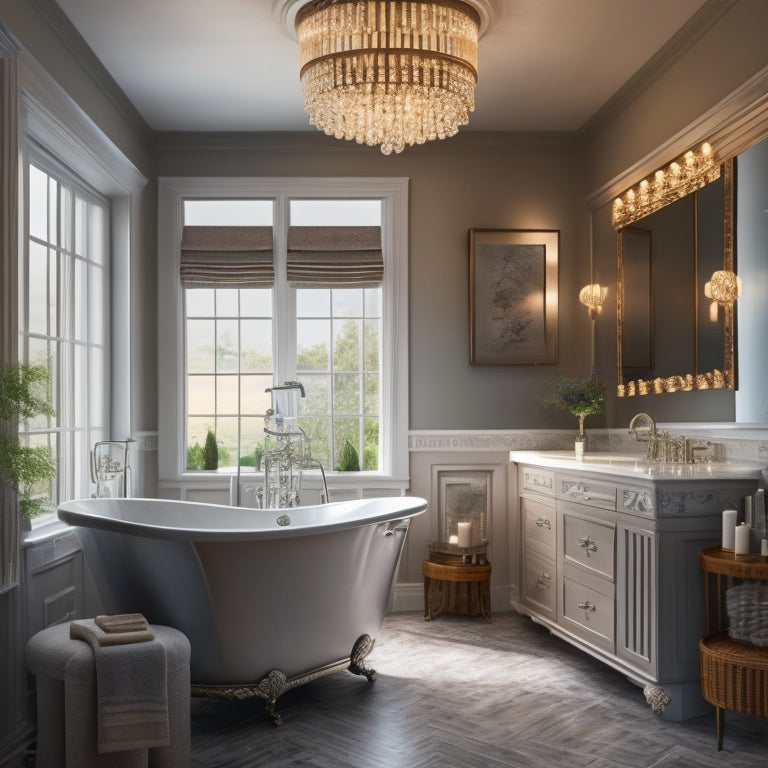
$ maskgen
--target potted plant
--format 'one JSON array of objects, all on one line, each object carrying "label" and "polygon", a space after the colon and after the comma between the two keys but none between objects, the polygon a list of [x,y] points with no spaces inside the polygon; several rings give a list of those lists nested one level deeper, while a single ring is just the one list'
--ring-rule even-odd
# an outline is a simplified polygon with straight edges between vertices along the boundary
[{"label": "potted plant", "polygon": [[542,398],[542,404],[568,411],[579,419],[579,432],[576,442],[577,454],[583,451],[585,438],[584,433],[584,421],[587,415],[599,414],[603,411],[606,391],[604,384],[597,379],[593,369],[587,375],[580,377],[570,377],[561,371],[558,378],[549,391]]},{"label": "potted plant", "polygon": [[49,367],[42,365],[31,365],[21,362],[0,365],[0,476],[15,489],[18,494],[20,515],[27,526],[33,517],[50,509],[50,499],[36,493],[37,487],[42,481],[49,481],[56,476],[56,464],[48,446],[29,446],[22,443],[18,430],[19,422],[42,416],[54,416],[54,410],[50,401],[51,381]]}]

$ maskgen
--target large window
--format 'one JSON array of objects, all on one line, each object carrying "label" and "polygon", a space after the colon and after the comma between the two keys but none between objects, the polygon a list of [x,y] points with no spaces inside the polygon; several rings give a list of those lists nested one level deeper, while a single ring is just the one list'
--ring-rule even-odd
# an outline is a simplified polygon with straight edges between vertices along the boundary
[{"label": "large window", "polygon": [[[219,467],[254,466],[267,445],[263,425],[272,398],[266,391],[273,383],[300,381],[306,396],[299,401],[299,423],[311,441],[312,452],[329,470],[337,467],[340,452],[347,441],[358,451],[361,470],[380,471],[379,453],[382,287],[292,287],[286,276],[285,260],[278,255],[273,288],[185,288],[187,470],[204,469],[204,443],[209,430],[217,438]],[[288,205],[289,227],[381,227],[381,200],[290,200]],[[195,200],[184,202],[184,227],[227,226],[266,226],[280,232],[287,231],[274,222],[275,208],[272,200]],[[285,247],[272,247],[275,254],[285,253]]]},{"label": "large window", "polygon": [[108,435],[109,313],[109,279],[108,262],[109,222],[107,202],[77,179],[41,155],[27,163],[25,171],[26,194],[25,253],[20,276],[23,282],[20,323],[21,333],[20,358],[31,364],[49,366],[52,374],[54,417],[38,419],[21,425],[21,437],[26,444],[47,446],[56,458],[57,478],[48,486],[35,489],[36,495],[49,498],[54,505],[60,500],[89,495],[89,446]]},{"label": "large window", "polygon": [[[161,488],[184,476],[212,482],[211,475],[198,474],[208,430],[216,433],[220,471],[255,464],[265,439],[263,419],[271,402],[268,388],[298,380],[307,395],[299,401],[299,423],[311,440],[313,457],[320,459],[328,472],[336,469],[340,450],[348,440],[358,451],[361,470],[399,484],[407,477],[407,179],[203,179],[159,179],[160,270],[159,275],[160,424],[159,435]],[[274,274],[266,286],[193,285],[185,279],[182,234],[195,227],[269,228]],[[316,228],[373,230],[378,238],[379,277],[348,285],[322,285],[296,275],[295,254],[306,245],[306,230]],[[303,245],[290,245],[295,230],[302,230]]]}]

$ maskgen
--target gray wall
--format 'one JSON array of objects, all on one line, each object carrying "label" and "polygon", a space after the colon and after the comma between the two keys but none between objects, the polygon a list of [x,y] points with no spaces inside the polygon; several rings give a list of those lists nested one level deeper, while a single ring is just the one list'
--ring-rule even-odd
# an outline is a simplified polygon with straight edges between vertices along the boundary
[{"label": "gray wall", "polygon": [[224,144],[220,138],[195,135],[161,135],[156,151],[156,169],[158,176],[214,175],[405,176],[410,178],[410,424],[413,429],[468,429],[529,428],[564,423],[562,414],[542,409],[537,402],[540,390],[556,374],[557,366],[471,366],[469,360],[469,268],[468,235],[469,228],[560,229],[560,262],[559,365],[572,372],[586,372],[589,366],[589,325],[586,311],[577,301],[578,288],[589,281],[589,263],[585,235],[589,220],[578,191],[582,174],[578,149],[571,141],[467,132],[448,140],[404,151],[402,155],[385,157],[378,150],[343,142],[315,133],[277,136],[256,134],[232,137]]}]

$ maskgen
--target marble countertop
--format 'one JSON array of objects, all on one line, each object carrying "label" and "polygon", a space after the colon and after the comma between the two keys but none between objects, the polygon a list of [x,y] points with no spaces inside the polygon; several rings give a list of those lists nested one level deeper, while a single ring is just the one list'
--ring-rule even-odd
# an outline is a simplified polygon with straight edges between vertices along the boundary
[{"label": "marble countertop", "polygon": [[713,479],[714,480],[751,478],[760,479],[765,466],[756,462],[742,461],[716,461],[691,464],[668,464],[646,461],[644,454],[599,452],[587,452],[582,460],[577,460],[574,451],[556,451],[512,450],[509,455],[511,462],[548,468],[566,470],[573,472],[592,472],[640,479],[667,480]]}]

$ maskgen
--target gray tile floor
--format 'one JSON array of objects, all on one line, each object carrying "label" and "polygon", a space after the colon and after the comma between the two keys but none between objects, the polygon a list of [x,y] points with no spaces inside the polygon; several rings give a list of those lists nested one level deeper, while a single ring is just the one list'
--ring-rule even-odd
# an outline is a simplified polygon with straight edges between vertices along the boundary
[{"label": "gray tile floor", "polygon": [[726,712],[724,750],[717,752],[714,713],[683,723],[663,721],[651,712],[640,689],[620,675],[515,613],[494,614],[492,622],[448,615],[426,623],[421,614],[395,614],[387,618],[367,663],[379,673],[373,684],[343,671],[287,692],[277,703],[284,724],[276,728],[264,714],[262,700],[230,701],[192,699],[193,757],[200,768],[249,768],[253,766],[327,768],[561,768],[649,768],[653,767],[698,768],[768,766],[768,723]]}]

